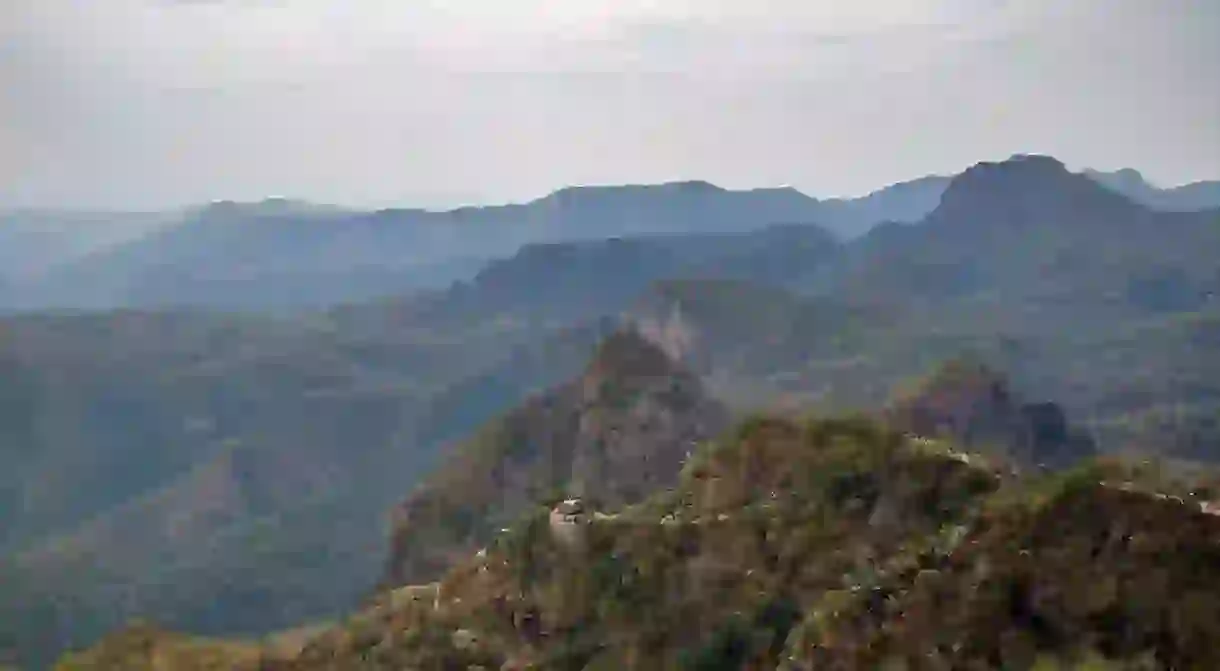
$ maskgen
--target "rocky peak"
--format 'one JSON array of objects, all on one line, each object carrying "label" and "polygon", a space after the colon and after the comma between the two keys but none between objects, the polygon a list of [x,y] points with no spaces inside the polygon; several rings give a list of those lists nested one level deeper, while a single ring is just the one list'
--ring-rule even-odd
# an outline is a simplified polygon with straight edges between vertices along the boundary
[{"label": "rocky peak", "polygon": [[658,345],[633,328],[626,328],[614,332],[601,343],[582,376],[583,387],[590,395],[597,389],[612,385],[636,388],[651,381],[690,375]]},{"label": "rocky peak", "polygon": [[1014,393],[1003,375],[987,366],[972,362],[954,361],[939,369],[914,391],[896,400],[886,411],[887,419],[900,430],[926,437],[950,439],[970,449],[999,450],[1003,455],[1028,466],[1063,466],[1095,453],[1095,446],[1091,438],[1070,424],[1061,406],[1052,402],[1025,402]]},{"label": "rocky peak", "polygon": [[983,162],[969,168],[950,182],[941,198],[940,204],[929,216],[930,222],[942,225],[980,226],[987,223],[1013,227],[1026,227],[1049,223],[1071,222],[1075,224],[1128,216],[1135,204],[1100,185],[1090,178],[1070,172],[1062,162],[1050,156],[1036,155],[1017,155],[1001,162]]},{"label": "rocky peak", "polygon": [[1155,186],[1148,182],[1141,172],[1131,168],[1124,168],[1111,172],[1104,172],[1086,168],[1082,173],[1095,181],[1129,197],[1145,196],[1156,190]]},{"label": "rocky peak", "polygon": [[1129,187],[1146,187],[1151,186],[1140,172],[1131,168],[1123,168],[1112,173],[1113,176],[1117,183],[1125,185]]},{"label": "rocky peak", "polygon": [[648,494],[675,483],[688,453],[700,443],[721,433],[730,419],[724,406],[707,394],[700,380],[637,331],[628,329],[612,333],[598,346],[581,377],[535,397],[485,428],[481,433],[452,451],[449,461],[417,489],[397,513],[387,580],[390,584],[434,578],[457,558],[487,542],[494,530],[557,493],[606,510],[642,500]]},{"label": "rocky peak", "polygon": [[616,506],[636,500],[652,489],[670,484],[676,477],[686,453],[697,443],[712,437],[727,424],[727,414],[721,405],[708,396],[699,378],[634,329],[623,329],[605,339],[579,381],[577,430],[573,438],[571,484],[573,493],[594,496]]}]

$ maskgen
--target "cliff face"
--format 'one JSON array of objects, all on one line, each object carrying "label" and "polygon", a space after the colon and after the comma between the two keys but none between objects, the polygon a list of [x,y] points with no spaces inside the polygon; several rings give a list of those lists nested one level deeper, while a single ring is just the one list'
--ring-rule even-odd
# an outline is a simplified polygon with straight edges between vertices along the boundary
[{"label": "cliff face", "polygon": [[728,424],[728,410],[707,395],[699,379],[674,361],[656,345],[633,331],[622,331],[605,339],[581,377],[538,396],[485,428],[471,440],[454,447],[446,463],[396,510],[386,580],[390,585],[431,579],[487,542],[496,529],[517,518],[530,504],[562,495],[578,495],[607,510],[641,500],[647,494],[674,483],[686,456],[697,444],[719,433]]}]

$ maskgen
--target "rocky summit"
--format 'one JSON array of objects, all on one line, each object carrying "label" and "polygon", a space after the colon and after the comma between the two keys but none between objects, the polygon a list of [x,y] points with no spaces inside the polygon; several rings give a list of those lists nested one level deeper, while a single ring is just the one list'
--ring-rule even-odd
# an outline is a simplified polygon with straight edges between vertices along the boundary
[{"label": "rocky summit", "polygon": [[436,578],[443,569],[488,541],[495,530],[515,520],[530,503],[549,497],[580,495],[604,510],[638,502],[654,490],[672,485],[690,452],[723,429],[728,421],[727,409],[707,395],[700,380],[668,356],[658,345],[631,329],[612,334],[598,348],[581,376],[530,399],[521,407],[485,426],[475,438],[453,447],[445,464],[418,488],[397,511],[387,577],[389,584]]}]

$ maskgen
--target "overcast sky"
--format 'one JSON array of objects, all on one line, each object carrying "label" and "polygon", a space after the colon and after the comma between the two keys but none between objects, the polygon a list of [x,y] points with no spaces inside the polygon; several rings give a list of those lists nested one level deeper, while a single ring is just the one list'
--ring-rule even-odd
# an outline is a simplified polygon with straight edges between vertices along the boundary
[{"label": "overcast sky", "polygon": [[1074,168],[1135,167],[1163,186],[1220,176],[1220,2],[1213,0],[443,0],[0,0],[0,206],[153,208],[225,198],[243,200],[279,195],[354,205],[442,205],[529,199],[565,185],[705,179],[731,188],[790,184],[816,196],[856,195],[893,182],[1021,152],[1053,153]]}]

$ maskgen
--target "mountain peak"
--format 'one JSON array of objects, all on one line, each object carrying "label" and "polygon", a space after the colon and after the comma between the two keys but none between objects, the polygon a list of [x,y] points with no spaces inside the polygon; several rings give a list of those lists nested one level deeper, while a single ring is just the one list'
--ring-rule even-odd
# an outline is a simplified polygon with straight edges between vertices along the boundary
[{"label": "mountain peak", "polygon": [[661,183],[659,187],[674,190],[690,192],[724,192],[723,188],[704,180],[687,180],[683,181],[676,181]]},{"label": "mountain peak", "polygon": [[1144,177],[1141,172],[1132,168],[1122,168],[1113,173],[1115,176],[1125,180],[1138,180],[1144,182],[1148,181]]},{"label": "mountain peak", "polygon": [[603,505],[617,506],[642,501],[650,492],[675,484],[687,453],[697,444],[718,434],[728,423],[728,409],[708,394],[698,377],[686,371],[649,340],[630,328],[613,332],[600,343],[582,376],[530,399],[497,420],[452,452],[451,460],[421,486],[397,511],[387,575],[389,585],[441,575],[454,559],[473,552],[499,526],[558,490]]},{"label": "mountain peak", "polygon": [[1130,168],[1122,168],[1114,171],[1100,171],[1092,169],[1084,169],[1083,174],[1105,185],[1115,188],[1121,193],[1126,193],[1128,189],[1150,189],[1155,188],[1143,175],[1140,171]]},{"label": "mountain peak", "polygon": [[667,376],[677,372],[679,366],[655,343],[633,328],[628,327],[614,332],[602,342],[586,368],[585,380],[602,381],[612,379]]},{"label": "mountain peak", "polygon": [[561,188],[539,200],[565,202],[590,197],[638,194],[679,194],[694,195],[722,193],[726,190],[704,180],[688,180],[646,184],[598,185],[574,185]]},{"label": "mountain peak", "polygon": [[977,180],[990,179],[1061,179],[1068,178],[1072,175],[1063,162],[1052,156],[1037,154],[1015,154],[1002,161],[980,162],[969,168],[958,177],[955,182],[965,179]]},{"label": "mountain peak", "polygon": [[1070,424],[1061,406],[1052,402],[1025,402],[1011,390],[1006,376],[982,363],[966,360],[954,360],[940,367],[912,393],[901,395],[886,411],[887,419],[899,430],[927,437],[944,437],[973,449],[1002,449],[1006,457],[1027,465],[1041,464],[1066,465],[1095,454],[1093,439]]},{"label": "mountain peak", "polygon": [[1022,227],[1050,221],[1071,220],[1103,220],[1118,214],[1129,214],[1135,203],[1106,189],[1088,177],[1070,172],[1062,162],[1052,156],[1017,154],[1003,161],[978,163],[953,179],[943,193],[939,206],[928,217],[935,222],[975,225],[980,222],[992,222],[1007,226]]}]

